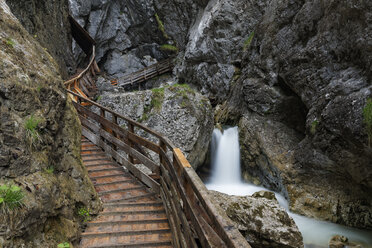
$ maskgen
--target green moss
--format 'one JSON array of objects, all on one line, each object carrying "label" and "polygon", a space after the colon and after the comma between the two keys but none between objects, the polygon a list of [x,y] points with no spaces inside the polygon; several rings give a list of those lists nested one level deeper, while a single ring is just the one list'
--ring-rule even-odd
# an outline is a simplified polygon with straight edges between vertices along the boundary
[{"label": "green moss", "polygon": [[366,130],[368,137],[368,145],[371,146],[372,138],[372,100],[370,97],[367,101],[366,105],[363,109],[363,116],[364,120],[363,120],[366,126]]},{"label": "green moss", "polygon": [[310,132],[313,136],[316,132],[317,127],[319,124],[320,123],[316,120],[312,122],[311,125],[310,130]]},{"label": "green moss", "polygon": [[249,47],[254,37],[255,33],[254,31],[252,32],[251,32],[247,39],[244,41],[243,47],[243,51],[247,51],[247,50]]},{"label": "green moss", "polygon": [[102,96],[100,94],[96,99],[96,101],[100,101],[102,98]]},{"label": "green moss", "polygon": [[165,31],[164,25],[157,13],[155,13],[155,17],[158,25],[158,29],[160,30],[162,34],[165,39],[169,39],[169,37],[167,33]]},{"label": "green moss", "polygon": [[173,52],[177,53],[179,51],[178,47],[172,45],[166,44],[163,45],[159,48],[164,51]]},{"label": "green moss", "polygon": [[13,185],[1,185],[0,188],[0,206],[3,212],[8,212],[9,210],[13,210],[19,208],[23,206],[23,203],[24,195],[20,187]]}]

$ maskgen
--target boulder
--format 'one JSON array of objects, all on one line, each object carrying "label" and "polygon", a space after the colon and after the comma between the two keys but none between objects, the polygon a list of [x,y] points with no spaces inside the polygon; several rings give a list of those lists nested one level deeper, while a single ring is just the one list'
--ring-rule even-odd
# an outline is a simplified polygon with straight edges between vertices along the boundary
[{"label": "boulder", "polygon": [[[81,134],[79,120],[72,104],[66,93],[56,62],[23,27],[12,13],[4,0],[0,0],[0,77],[1,81],[0,88],[0,185],[18,186],[23,195],[22,206],[14,209],[4,200],[0,205],[0,247],[56,247],[59,242],[78,242],[80,227],[78,209],[82,207],[89,209],[91,214],[97,213],[100,208],[100,202],[80,157],[80,146]],[[60,223],[57,225],[50,225],[50,223]]]},{"label": "boulder", "polygon": [[[181,85],[177,84],[172,84],[150,90],[123,93],[119,92],[105,91],[99,98],[99,103],[123,115],[142,123],[147,126],[159,132],[169,139],[186,154],[190,163],[195,169],[204,163],[206,157],[211,136],[213,129],[213,112],[209,100],[186,84]],[[109,84],[109,81],[100,85]],[[105,88],[101,85],[100,88]],[[125,123],[119,123],[120,125]]]},{"label": "boulder", "polygon": [[243,235],[252,247],[259,248],[299,248],[304,246],[301,234],[292,218],[287,213],[284,208],[280,207],[275,198],[274,193],[270,192],[261,192],[257,193],[253,196],[232,196],[214,191],[208,191],[213,201],[224,209],[228,217],[233,221],[235,225]]}]

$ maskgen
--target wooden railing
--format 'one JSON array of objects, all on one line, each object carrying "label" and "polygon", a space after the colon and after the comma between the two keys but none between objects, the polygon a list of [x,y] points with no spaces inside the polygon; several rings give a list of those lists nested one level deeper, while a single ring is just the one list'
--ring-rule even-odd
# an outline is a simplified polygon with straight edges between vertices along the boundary
[{"label": "wooden railing", "polygon": [[[95,79],[96,74],[100,72],[100,70],[96,62],[95,57],[95,47],[93,44],[92,47],[89,63],[87,67],[81,72],[76,76],[69,80],[64,83],[66,88],[69,90],[79,94],[80,95],[86,98],[93,98],[97,93],[97,86],[96,88],[94,77]],[[70,94],[70,96],[75,103],[77,99],[78,98]]]},{"label": "wooden railing", "polygon": [[[250,247],[246,240],[227,217],[222,209],[211,202],[208,191],[183,154],[180,149],[176,148],[167,138],[155,131],[137,122],[119,114],[68,89],[69,94],[73,95],[77,100],[74,104],[80,117],[82,128],[82,134],[92,142],[101,148],[118,163],[126,168],[136,177],[162,198],[173,234],[173,247]],[[143,164],[152,173],[146,173],[136,167],[135,164]],[[91,104],[90,109],[82,105],[82,102]]]},{"label": "wooden railing", "polygon": [[173,69],[174,65],[174,58],[169,58],[155,64],[130,74],[126,75],[121,78],[117,80],[115,80],[115,85],[117,85],[120,87],[124,87],[128,85],[132,85],[136,83],[140,83],[160,75],[170,71]]}]

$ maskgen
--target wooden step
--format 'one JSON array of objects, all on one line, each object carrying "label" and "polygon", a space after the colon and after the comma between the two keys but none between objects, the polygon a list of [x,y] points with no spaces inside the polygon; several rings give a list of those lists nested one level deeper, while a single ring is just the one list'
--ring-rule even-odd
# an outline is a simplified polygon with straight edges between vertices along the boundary
[{"label": "wooden step", "polygon": [[150,193],[141,195],[137,196],[129,197],[124,197],[120,199],[117,199],[107,200],[104,202],[111,203],[117,203],[121,202],[132,201],[134,200],[146,198],[153,197],[157,194],[154,193]]},{"label": "wooden step", "polygon": [[111,178],[114,177],[123,177],[120,179],[133,179],[126,173],[122,173],[118,174],[113,174],[103,175],[99,175],[95,176],[91,175],[88,177],[95,179]]},{"label": "wooden step", "polygon": [[113,171],[123,171],[125,170],[121,167],[113,167],[111,168],[101,168],[96,170],[90,169],[89,168],[88,173],[97,172]]},{"label": "wooden step", "polygon": [[95,221],[87,223],[87,227],[94,226],[110,226],[114,225],[141,224],[160,223],[168,223],[168,219],[166,218],[151,218],[147,219],[133,220],[115,221]]},{"label": "wooden step", "polygon": [[137,190],[144,189],[146,189],[146,187],[142,185],[139,185],[141,186],[126,188],[122,188],[110,190],[103,191],[99,191],[98,194],[99,196],[115,193],[125,192]]},{"label": "wooden step", "polygon": [[90,237],[94,238],[100,236],[121,236],[134,235],[147,234],[166,233],[171,231],[170,228],[161,228],[157,229],[140,230],[128,231],[123,231],[109,232],[111,231],[103,232],[85,232],[81,234],[83,238],[84,237]]},{"label": "wooden step", "polygon": [[171,245],[171,241],[155,241],[153,242],[143,242],[133,243],[135,242],[130,243],[114,244],[116,243],[110,244],[103,244],[91,246],[88,247],[93,248],[126,248],[145,247],[152,247],[165,248],[172,247]]},{"label": "wooden step", "polygon": [[99,183],[94,182],[94,186],[100,187],[101,186],[107,186],[112,185],[123,184],[128,183],[135,182],[135,179],[128,179],[124,180],[116,181],[113,182]]}]

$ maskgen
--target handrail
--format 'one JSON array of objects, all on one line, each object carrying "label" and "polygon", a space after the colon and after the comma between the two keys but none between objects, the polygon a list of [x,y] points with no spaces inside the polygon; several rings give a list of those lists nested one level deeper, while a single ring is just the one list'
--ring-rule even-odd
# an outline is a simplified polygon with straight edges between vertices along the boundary
[{"label": "handrail", "polygon": [[[184,156],[180,149],[176,148],[168,139],[161,134],[127,117],[121,115],[99,104],[72,91],[66,90],[78,100],[73,103],[80,117],[83,135],[95,144],[99,146],[118,163],[125,167],[136,177],[162,198],[173,234],[173,247],[250,247],[246,240],[227,217],[225,212],[218,206],[213,204],[203,183]],[[152,171],[150,175],[144,173],[134,165],[138,163],[142,164]],[[93,106],[89,109],[80,104],[85,102]],[[140,146],[142,150],[146,150],[146,155],[138,150],[135,146]]]},{"label": "handrail", "polygon": [[64,81],[64,85],[67,85],[74,82],[75,81],[81,78],[82,78],[83,75],[88,71],[95,61],[95,45],[93,45],[92,48],[92,52],[90,61],[87,67],[77,76],[65,82]]},{"label": "handrail", "polygon": [[[95,59],[96,55],[95,54],[95,45],[92,45],[91,56],[89,63],[85,69],[80,73],[76,76],[69,80],[63,83],[68,90],[76,91],[75,92],[82,96],[86,98],[95,96],[97,90],[94,82],[92,78],[95,77],[96,73],[99,73],[100,71]],[[70,94],[71,99],[76,102],[77,101],[76,97],[74,97]]]}]

